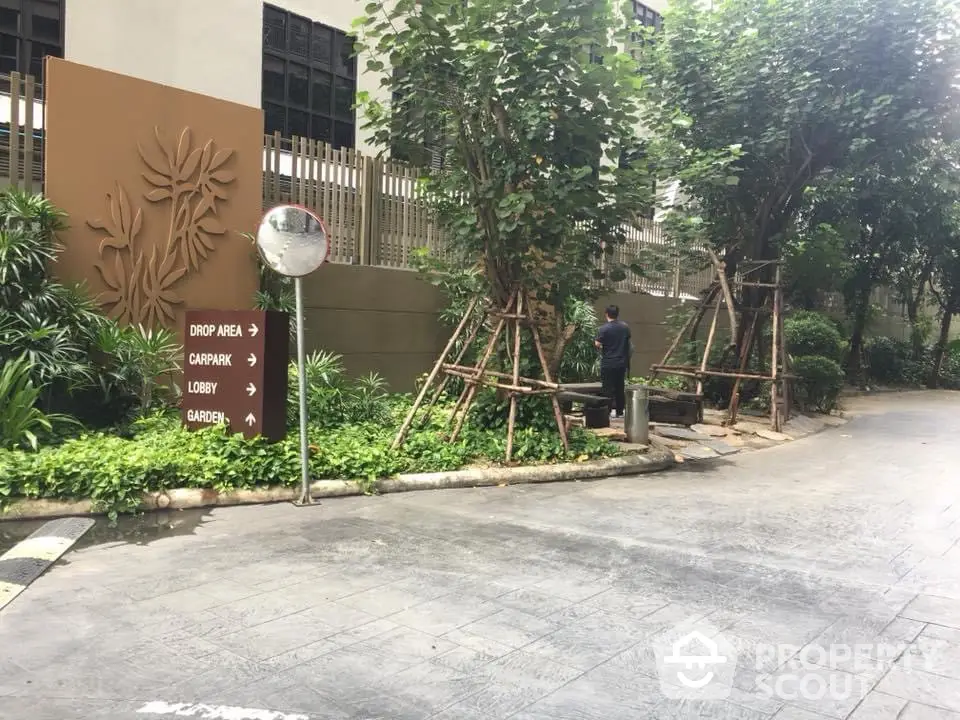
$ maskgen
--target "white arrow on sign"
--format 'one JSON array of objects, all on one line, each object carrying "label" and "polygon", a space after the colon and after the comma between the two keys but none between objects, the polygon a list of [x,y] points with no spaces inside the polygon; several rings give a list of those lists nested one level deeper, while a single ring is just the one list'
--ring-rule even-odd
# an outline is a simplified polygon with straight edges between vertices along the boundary
[{"label": "white arrow on sign", "polygon": [[256,392],[256,387],[253,383],[249,383],[246,389],[248,396],[252,397]]},{"label": "white arrow on sign", "polygon": [[256,423],[256,419],[252,412],[250,413],[246,416],[245,421],[248,426],[252,426]]},{"label": "white arrow on sign", "polygon": [[257,359],[255,355],[256,354],[251,353],[248,357],[247,361],[250,367],[254,367],[257,363]]},{"label": "white arrow on sign", "polygon": [[259,329],[257,325],[255,324],[251,324],[248,329],[249,333],[250,333],[251,337],[255,337],[259,334]]}]

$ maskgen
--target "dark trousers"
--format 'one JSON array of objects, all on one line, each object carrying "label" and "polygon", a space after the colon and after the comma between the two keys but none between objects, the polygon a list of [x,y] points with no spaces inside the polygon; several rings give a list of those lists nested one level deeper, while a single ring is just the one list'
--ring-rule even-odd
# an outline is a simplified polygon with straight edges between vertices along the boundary
[{"label": "dark trousers", "polygon": [[625,406],[625,382],[627,370],[625,367],[602,367],[600,372],[603,394],[611,401],[612,407],[618,414],[622,414]]}]

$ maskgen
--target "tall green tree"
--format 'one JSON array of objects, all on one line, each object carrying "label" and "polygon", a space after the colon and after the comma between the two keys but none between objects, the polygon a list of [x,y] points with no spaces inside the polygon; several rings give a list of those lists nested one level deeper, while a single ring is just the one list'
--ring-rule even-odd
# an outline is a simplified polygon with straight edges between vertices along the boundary
[{"label": "tall green tree", "polygon": [[[849,173],[853,161],[867,166],[890,149],[913,145],[919,140],[946,132],[957,109],[958,16],[951,0],[719,0],[707,6],[697,0],[672,0],[661,37],[641,53],[641,64],[655,102],[646,120],[655,133],[706,152],[736,144],[744,149],[738,164],[739,183],[726,185],[685,181],[685,193],[698,205],[704,218],[703,236],[725,256],[729,273],[744,259],[776,259],[777,244],[803,205],[806,190],[827,168]],[[756,307],[767,291],[752,290],[745,304]]]},{"label": "tall green tree", "polygon": [[897,289],[907,309],[912,326],[915,344],[919,342],[921,305],[932,274],[950,236],[949,211],[960,198],[957,192],[955,149],[942,143],[927,143],[890,151],[878,160],[849,177],[834,172],[825,176],[823,182],[808,192],[809,210],[803,216],[813,228],[823,223],[838,228],[844,239],[848,263],[842,287],[851,333],[847,370],[851,379],[862,379],[861,357],[872,292],[879,287],[888,286]]},{"label": "tall green tree", "polygon": [[367,96],[360,97],[375,140],[382,148],[414,146],[423,141],[425,124],[447,138],[443,171],[425,170],[422,180],[446,231],[445,258],[462,267],[480,268],[486,291],[501,307],[518,286],[533,294],[546,326],[552,364],[558,368],[570,333],[563,309],[571,299],[587,298],[598,279],[622,279],[628,269],[642,272],[643,258],[625,263],[615,261],[632,225],[651,211],[656,172],[666,172],[702,183],[723,182],[734,151],[721,147],[704,154],[690,149],[677,154],[684,167],[655,168],[638,135],[642,82],[632,58],[620,49],[629,39],[629,29],[614,1],[596,0],[398,0],[370,3],[357,23],[361,49],[372,55],[367,70],[382,74],[383,101]]},{"label": "tall green tree", "polygon": [[949,207],[940,209],[944,222],[944,232],[934,262],[931,283],[931,291],[937,302],[941,313],[938,338],[935,344],[928,386],[932,388],[939,386],[948,345],[953,316],[960,313],[960,203],[956,203]]}]

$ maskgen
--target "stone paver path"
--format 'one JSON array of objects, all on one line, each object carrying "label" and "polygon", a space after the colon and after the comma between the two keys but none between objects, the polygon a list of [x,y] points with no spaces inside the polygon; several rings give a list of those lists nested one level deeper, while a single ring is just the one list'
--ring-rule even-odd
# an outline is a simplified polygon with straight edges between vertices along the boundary
[{"label": "stone paver path", "polygon": [[[720,463],[693,463],[663,474],[600,481],[344,499],[304,510],[285,505],[215,510],[189,532],[143,544],[102,545],[73,552],[0,614],[0,719],[120,720],[173,717],[269,720],[385,719],[394,720],[625,720],[707,718],[750,720],[960,720],[960,448],[960,395],[911,394],[858,401],[864,411],[847,425],[760,452],[735,455]],[[738,658],[724,699],[676,699],[683,682],[673,675],[662,685],[655,651],[664,632],[694,627]]]}]

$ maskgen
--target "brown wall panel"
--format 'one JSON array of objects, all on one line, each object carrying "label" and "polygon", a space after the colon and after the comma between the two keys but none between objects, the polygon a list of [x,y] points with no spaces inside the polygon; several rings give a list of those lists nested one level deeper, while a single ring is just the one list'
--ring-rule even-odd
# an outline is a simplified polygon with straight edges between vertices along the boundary
[{"label": "brown wall panel", "polygon": [[[449,337],[451,330],[440,323],[439,314],[445,302],[440,291],[412,272],[350,265],[328,264],[305,280],[304,288],[307,310],[306,325],[308,349],[326,349],[342,355],[349,374],[356,376],[375,371],[384,376],[395,390],[412,390],[416,376],[429,371]],[[599,299],[596,306],[600,313],[610,301],[620,305],[622,318],[631,325],[635,341],[636,353],[632,370],[634,374],[648,374],[650,364],[660,361],[672,338],[664,322],[666,312],[676,304],[673,299],[633,294],[617,294]]]},{"label": "brown wall panel", "polygon": [[181,328],[184,309],[250,309],[258,281],[250,243],[239,234],[255,230],[261,214],[263,134],[261,110],[50,57],[47,61],[45,81],[45,194],[69,215],[70,228],[60,236],[65,248],[56,269],[66,281],[83,281],[112,315],[124,322]]}]

